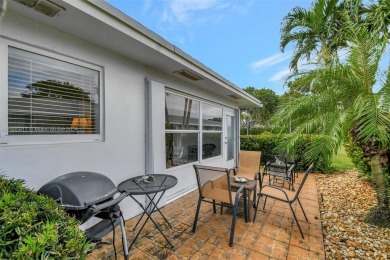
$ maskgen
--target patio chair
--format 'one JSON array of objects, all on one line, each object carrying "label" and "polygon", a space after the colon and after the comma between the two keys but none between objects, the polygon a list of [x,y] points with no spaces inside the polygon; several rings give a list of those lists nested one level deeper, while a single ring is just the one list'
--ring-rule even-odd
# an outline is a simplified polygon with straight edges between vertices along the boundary
[{"label": "patio chair", "polygon": [[253,176],[254,179],[257,178],[257,174],[260,170],[261,156],[261,152],[259,151],[244,151],[244,150],[239,152],[239,162],[237,167],[233,168],[232,168],[234,175],[240,174],[240,176],[245,177],[249,177]]},{"label": "patio chair", "polygon": [[292,191],[296,190],[294,188],[294,172],[295,164],[289,164],[285,156],[277,155],[266,155],[265,159],[265,163],[263,172],[263,176],[268,175],[269,177],[269,185],[277,183],[277,182],[282,181],[283,187],[285,182],[289,183],[289,187]]},{"label": "patio chair", "polygon": [[[242,187],[235,192],[231,191],[229,172],[229,170],[225,168],[220,168],[207,166],[197,165],[193,165],[195,170],[199,193],[199,197],[192,231],[195,232],[201,204],[202,201],[213,204],[213,212],[216,213],[216,205],[225,206],[229,207],[233,209],[233,213],[231,229],[230,235],[229,246],[233,246],[234,234],[238,209],[238,204],[243,191],[244,187]],[[245,221],[247,221],[247,206],[246,196],[244,196],[244,203]]]},{"label": "patio chair", "polygon": [[[239,153],[239,162],[238,167],[232,168],[233,174],[236,175],[238,174],[240,177],[244,177],[248,179],[250,179],[257,180],[258,176],[259,171],[260,173],[261,155],[261,151],[251,151],[241,150]],[[256,186],[253,187],[255,188],[251,190],[247,190],[248,194],[248,198],[250,201],[250,197],[253,192],[253,207],[255,207],[256,197],[256,191],[255,193]],[[234,188],[233,186],[233,191],[237,191]],[[250,210],[249,213],[250,215]]]},{"label": "patio chair", "polygon": [[[287,153],[287,151],[284,151],[280,154],[283,156],[287,158],[287,164],[293,165],[292,164],[296,165],[295,156],[293,155],[288,156]],[[296,177],[297,179],[298,177],[298,172],[295,171],[295,167],[294,169],[294,181]]]},{"label": "patio chair", "polygon": [[[299,196],[309,174],[314,166],[314,163],[312,163],[307,170],[298,189],[296,193],[288,190],[286,190],[276,186],[268,185],[263,186],[260,192],[257,196],[257,209],[261,198],[263,195],[265,198],[263,209],[264,210],[268,197],[282,202],[288,203],[291,210],[296,223],[303,238],[304,236],[301,228],[292,205],[297,200],[300,207],[307,222],[309,222],[301,203]],[[255,222],[257,214],[257,210],[256,211],[254,217],[253,222]],[[261,177],[259,173],[259,180],[261,186]]]}]

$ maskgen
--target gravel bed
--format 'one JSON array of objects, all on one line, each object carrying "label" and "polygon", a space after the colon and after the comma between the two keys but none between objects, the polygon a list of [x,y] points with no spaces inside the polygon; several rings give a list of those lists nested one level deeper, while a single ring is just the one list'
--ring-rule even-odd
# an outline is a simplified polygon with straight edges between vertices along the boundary
[{"label": "gravel bed", "polygon": [[320,207],[325,249],[326,259],[390,259],[390,228],[382,228],[365,223],[364,219],[370,208],[376,204],[375,190],[372,187],[369,182],[358,178],[358,171],[346,171],[348,172],[329,175],[317,174],[317,185]]}]

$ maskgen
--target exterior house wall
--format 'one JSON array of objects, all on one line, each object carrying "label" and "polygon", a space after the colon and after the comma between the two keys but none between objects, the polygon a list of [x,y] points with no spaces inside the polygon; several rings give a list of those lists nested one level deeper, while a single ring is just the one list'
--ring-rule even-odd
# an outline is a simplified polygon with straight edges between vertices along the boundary
[{"label": "exterior house wall", "polygon": [[[145,174],[148,161],[146,157],[147,151],[147,143],[148,97],[145,79],[150,79],[170,88],[178,91],[223,104],[231,109],[238,107],[235,103],[169,75],[148,68],[143,64],[132,60],[83,40],[61,32],[9,12],[2,21],[0,25],[0,66],[1,70],[0,79],[0,122],[4,122],[7,115],[7,85],[7,48],[8,44],[33,50],[43,50],[48,53],[54,53],[97,66],[102,68],[102,87],[103,103],[101,110],[103,116],[102,141],[74,142],[56,142],[55,138],[31,143],[15,142],[17,143],[0,144],[0,171],[9,177],[25,179],[28,187],[38,189],[44,184],[57,176],[74,171],[92,171],[105,174],[116,184],[131,177]],[[179,184],[167,192],[166,200],[172,199],[180,192],[184,192],[196,187],[196,183],[192,164],[169,169],[166,172],[175,176],[179,179]],[[126,219],[141,212],[140,208],[130,199],[125,199],[121,205]],[[222,155],[205,161],[209,165],[222,166],[227,162]],[[157,135],[164,137],[165,129],[159,129]],[[154,170],[159,173],[166,171],[160,168]],[[165,153],[157,156],[165,158]]]}]

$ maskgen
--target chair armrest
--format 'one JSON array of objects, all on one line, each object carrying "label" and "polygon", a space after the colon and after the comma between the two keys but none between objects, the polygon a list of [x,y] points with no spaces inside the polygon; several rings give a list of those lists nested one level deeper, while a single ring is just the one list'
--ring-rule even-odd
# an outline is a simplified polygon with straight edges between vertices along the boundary
[{"label": "chair armrest", "polygon": [[288,170],[290,172],[295,168],[295,164],[292,164]]}]

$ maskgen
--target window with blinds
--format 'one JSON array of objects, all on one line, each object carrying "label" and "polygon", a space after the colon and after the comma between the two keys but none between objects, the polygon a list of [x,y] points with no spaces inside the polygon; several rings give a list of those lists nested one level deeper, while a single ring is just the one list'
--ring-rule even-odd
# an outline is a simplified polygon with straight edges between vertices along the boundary
[{"label": "window with blinds", "polygon": [[99,79],[99,71],[52,58],[15,48],[9,46],[8,56],[8,135],[47,135],[70,134],[100,134],[100,111],[99,98],[100,94]]}]

